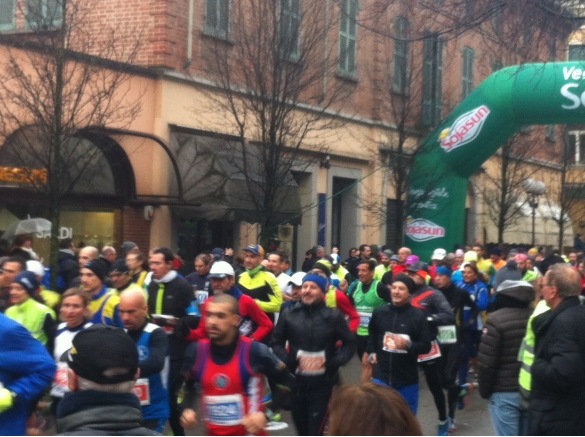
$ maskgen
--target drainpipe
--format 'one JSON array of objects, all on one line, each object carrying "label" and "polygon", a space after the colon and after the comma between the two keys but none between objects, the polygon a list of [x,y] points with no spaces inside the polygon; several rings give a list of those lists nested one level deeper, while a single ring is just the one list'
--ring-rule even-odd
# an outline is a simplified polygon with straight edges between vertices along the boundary
[{"label": "drainpipe", "polygon": [[192,61],[193,39],[194,4],[194,0],[189,0],[188,22],[187,47],[187,58],[184,67],[185,69],[191,65]]}]

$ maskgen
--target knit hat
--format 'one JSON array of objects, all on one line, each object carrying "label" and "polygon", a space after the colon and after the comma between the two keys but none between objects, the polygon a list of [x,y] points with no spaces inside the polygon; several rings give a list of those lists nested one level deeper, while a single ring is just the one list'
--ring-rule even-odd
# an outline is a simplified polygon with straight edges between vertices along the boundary
[{"label": "knit hat", "polygon": [[490,254],[498,256],[502,256],[502,249],[498,246],[496,246],[491,249]]},{"label": "knit hat", "polygon": [[464,257],[464,253],[465,254],[463,250],[461,249],[457,249],[455,252],[455,256],[458,257]]},{"label": "knit hat", "polygon": [[391,261],[394,261],[399,262],[400,260],[398,256],[396,255],[392,255],[390,258]]},{"label": "knit hat", "polygon": [[321,259],[314,264],[313,268],[318,269],[324,272],[327,277],[331,276],[331,264],[328,260]]},{"label": "knit hat", "polygon": [[121,248],[121,252],[122,254],[126,254],[133,249],[137,247],[137,244],[131,241],[126,241],[122,243]]},{"label": "knit hat", "polygon": [[110,272],[115,272],[119,273],[126,274],[128,273],[130,269],[129,268],[124,260],[125,259],[117,259],[112,264]]},{"label": "knit hat", "polygon": [[454,271],[450,268],[446,266],[440,265],[442,266],[437,266],[435,272],[437,274],[445,275],[449,277],[451,277],[453,272]]},{"label": "knit hat", "polygon": [[86,268],[90,270],[103,282],[105,279],[107,275],[107,268],[104,264],[103,262],[98,259],[93,259],[95,260],[91,260],[85,264],[84,264],[83,268]]},{"label": "knit hat", "polygon": [[224,253],[224,250],[218,246],[211,251],[211,255],[216,259],[214,260],[219,260],[223,257]]},{"label": "knit hat", "polygon": [[[70,368],[80,377],[99,384],[114,384],[134,380],[138,367],[138,350],[132,338],[122,329],[115,327],[98,324],[94,325],[78,333],[72,341],[72,347],[66,354],[66,360]],[[114,368],[118,371],[113,374],[109,374],[108,370]]]},{"label": "knit hat", "polygon": [[409,295],[413,293],[416,287],[416,285],[413,279],[412,279],[407,275],[402,273],[397,275],[392,279],[392,284],[396,282],[400,282],[405,284],[409,291]]},{"label": "knit hat", "polygon": [[383,251],[383,256],[390,257],[388,258],[392,257],[393,253],[392,251],[393,250],[387,249]]},{"label": "knit hat", "polygon": [[518,268],[517,263],[513,258],[507,261],[506,265],[499,269],[496,273],[493,283],[493,288],[497,289],[499,285],[505,281],[518,281],[522,280],[522,272]]},{"label": "knit hat", "polygon": [[308,274],[306,275],[305,275],[302,282],[303,284],[308,281],[311,281],[317,284],[324,294],[326,293],[328,289],[327,281],[328,280],[316,274]]},{"label": "knit hat", "polygon": [[23,271],[18,274],[15,277],[12,281],[13,283],[17,283],[21,285],[25,289],[28,294],[32,296],[39,287],[39,283],[36,276],[33,272],[29,271]]}]

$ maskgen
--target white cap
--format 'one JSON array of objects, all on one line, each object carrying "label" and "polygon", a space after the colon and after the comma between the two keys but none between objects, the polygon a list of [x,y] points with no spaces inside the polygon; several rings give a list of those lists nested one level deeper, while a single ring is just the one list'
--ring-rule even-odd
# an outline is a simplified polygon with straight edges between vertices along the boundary
[{"label": "white cap", "polygon": [[45,273],[44,267],[42,263],[38,261],[34,260],[28,260],[26,263],[26,270],[31,272],[35,274],[38,277],[43,277]]},{"label": "white cap", "polygon": [[233,268],[228,262],[224,261],[215,261],[212,265],[208,277],[211,278],[225,278],[229,276],[236,276]]},{"label": "white cap", "polygon": [[339,264],[339,255],[337,254],[332,254],[330,255],[333,261],[333,264]]},{"label": "white cap", "polygon": [[446,256],[447,255],[446,250],[441,248],[436,248],[438,249],[435,249],[431,257],[431,260],[443,260]]},{"label": "white cap", "polygon": [[292,275],[289,281],[289,284],[291,284],[295,286],[301,286],[302,284],[303,278],[305,277],[306,273],[301,271],[302,272],[297,272]]}]

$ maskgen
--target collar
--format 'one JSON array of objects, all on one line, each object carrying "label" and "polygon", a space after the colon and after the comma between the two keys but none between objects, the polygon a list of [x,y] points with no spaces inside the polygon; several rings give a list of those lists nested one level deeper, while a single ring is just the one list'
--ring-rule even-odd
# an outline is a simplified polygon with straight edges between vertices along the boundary
[{"label": "collar", "polygon": [[156,283],[168,283],[175,279],[177,276],[177,272],[174,270],[170,270],[166,275],[159,279],[155,279],[153,276],[152,281]]},{"label": "collar", "polygon": [[102,297],[106,294],[108,290],[106,285],[104,284],[103,283],[101,290],[98,292],[92,295],[91,300],[96,300]]},{"label": "collar", "polygon": [[20,312],[24,312],[29,309],[33,306],[35,301],[33,297],[32,296],[20,304],[14,304],[15,308],[16,306]]},{"label": "collar", "polygon": [[261,271],[265,270],[264,269],[264,266],[261,264],[256,267],[252,269],[246,269],[246,270],[251,277],[253,277]]},{"label": "collar", "polygon": [[228,292],[228,294],[237,299],[238,301],[240,297],[241,297],[243,293],[238,287],[234,285],[231,288]]},{"label": "collar", "polygon": [[83,390],[85,391],[70,392],[65,394],[57,409],[57,418],[62,418],[83,410],[101,406],[108,406],[112,405],[119,406],[127,406],[139,409],[141,408],[139,400],[134,393],[112,393],[95,390]]},{"label": "collar", "polygon": [[132,280],[129,280],[126,285],[123,286],[123,287],[115,289],[120,293],[123,292],[125,290],[133,283]]}]

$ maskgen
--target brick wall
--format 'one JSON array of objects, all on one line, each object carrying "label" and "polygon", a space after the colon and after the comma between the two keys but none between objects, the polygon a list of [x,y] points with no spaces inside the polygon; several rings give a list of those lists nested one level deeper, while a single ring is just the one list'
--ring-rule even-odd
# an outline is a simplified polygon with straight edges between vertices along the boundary
[{"label": "brick wall", "polygon": [[143,253],[147,254],[150,247],[150,222],[144,219],[143,207],[127,207],[129,206],[123,208],[123,219],[122,221],[123,225],[122,241],[131,241],[135,242]]}]

